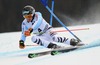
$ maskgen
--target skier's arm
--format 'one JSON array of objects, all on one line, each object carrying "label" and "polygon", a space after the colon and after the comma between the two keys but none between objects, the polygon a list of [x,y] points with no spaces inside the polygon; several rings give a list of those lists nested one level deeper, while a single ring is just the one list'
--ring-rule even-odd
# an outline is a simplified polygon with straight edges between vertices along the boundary
[{"label": "skier's arm", "polygon": [[27,26],[26,28],[25,23],[22,23],[22,27],[21,25],[22,29],[21,38],[21,40],[25,41],[26,39],[25,32],[27,29],[26,30]]},{"label": "skier's arm", "polygon": [[23,49],[24,47],[25,49],[24,41],[25,43],[26,37],[24,34],[24,33],[26,29],[25,30],[25,25],[26,24],[22,23],[22,30],[21,37],[19,41],[19,48]]},{"label": "skier's arm", "polygon": [[34,31],[32,30],[36,30],[41,24],[43,19],[41,13],[39,12],[37,12],[36,16],[36,20],[34,24],[35,25],[33,25],[26,31],[25,31],[24,35],[26,36],[30,36],[30,34]]},{"label": "skier's arm", "polygon": [[39,12],[38,12],[34,15],[36,15],[36,20],[34,24],[33,26],[32,24],[32,28],[31,26],[32,30],[36,30],[41,24],[43,19],[42,17],[42,14]]}]

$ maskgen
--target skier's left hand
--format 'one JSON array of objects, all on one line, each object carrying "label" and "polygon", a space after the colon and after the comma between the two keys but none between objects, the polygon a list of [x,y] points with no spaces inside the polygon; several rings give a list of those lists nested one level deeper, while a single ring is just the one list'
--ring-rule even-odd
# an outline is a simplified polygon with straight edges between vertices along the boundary
[{"label": "skier's left hand", "polygon": [[26,36],[30,36],[30,31],[28,30],[24,32],[25,37]]}]

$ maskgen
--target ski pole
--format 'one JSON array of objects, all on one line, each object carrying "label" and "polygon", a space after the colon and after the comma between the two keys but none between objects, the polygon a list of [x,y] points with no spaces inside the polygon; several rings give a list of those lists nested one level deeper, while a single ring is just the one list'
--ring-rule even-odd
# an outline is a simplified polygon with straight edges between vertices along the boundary
[{"label": "ski pole", "polygon": [[[52,0],[52,4],[51,9],[53,13],[54,10],[54,0]],[[50,18],[50,25],[52,26],[53,17],[51,13]]]},{"label": "ski pole", "polygon": [[[85,30],[89,30],[89,28],[79,28],[77,29],[70,29],[70,31],[78,31]],[[68,30],[55,30],[57,31],[52,31],[55,32],[68,32]]]},{"label": "ski pole", "polygon": [[63,24],[60,20],[50,9],[47,5],[45,6],[47,9],[55,18],[64,28],[65,26],[65,30],[66,28],[77,40],[81,42],[81,40],[74,34]]}]

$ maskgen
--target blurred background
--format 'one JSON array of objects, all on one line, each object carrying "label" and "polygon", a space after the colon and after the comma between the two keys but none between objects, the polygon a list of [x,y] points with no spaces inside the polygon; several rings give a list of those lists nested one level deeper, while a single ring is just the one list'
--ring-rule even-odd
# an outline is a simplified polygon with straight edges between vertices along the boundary
[{"label": "blurred background", "polygon": [[[72,26],[88,24],[99,23],[100,19],[100,0],[55,0],[54,12],[64,24],[68,26]],[[50,19],[50,14],[47,10],[41,3],[41,2],[38,1],[40,0],[0,0],[0,33],[8,32],[12,32],[21,31],[21,24],[24,18],[23,18],[22,14],[22,10],[24,6],[29,5],[33,6],[36,10],[37,11],[41,12],[46,21],[49,23]],[[56,21],[57,20],[53,18],[53,27],[61,27],[61,25]],[[47,6],[51,7],[51,0],[49,0],[49,5]]]}]

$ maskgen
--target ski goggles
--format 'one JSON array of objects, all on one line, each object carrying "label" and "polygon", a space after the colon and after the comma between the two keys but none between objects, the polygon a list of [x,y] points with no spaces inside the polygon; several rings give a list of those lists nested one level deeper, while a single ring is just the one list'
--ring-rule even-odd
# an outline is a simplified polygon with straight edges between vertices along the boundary
[{"label": "ski goggles", "polygon": [[29,15],[25,15],[22,17],[27,18],[32,18],[34,16],[31,14],[27,14]]}]

